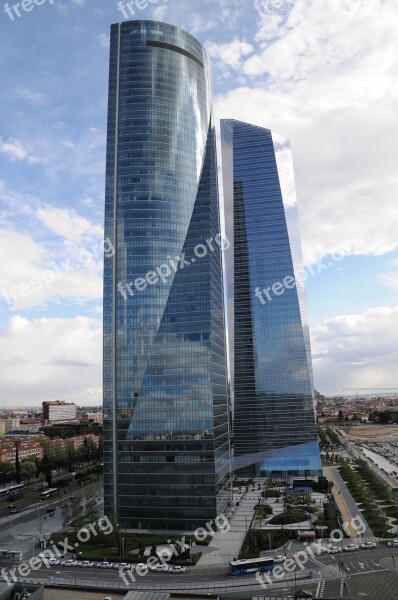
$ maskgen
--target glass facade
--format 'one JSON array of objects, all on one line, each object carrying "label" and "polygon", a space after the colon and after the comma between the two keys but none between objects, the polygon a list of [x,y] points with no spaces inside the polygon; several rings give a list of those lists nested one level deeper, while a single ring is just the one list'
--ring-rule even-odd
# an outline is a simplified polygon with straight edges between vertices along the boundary
[{"label": "glass facade", "polygon": [[290,476],[322,475],[322,469],[317,438],[310,341],[294,175],[289,141],[267,129],[232,120],[223,120],[221,124],[226,232],[231,245],[226,254],[228,310],[228,325],[233,413],[233,441],[234,449],[233,470],[259,475]]},{"label": "glass facade", "polygon": [[105,236],[114,244],[115,256],[105,259],[104,278],[104,477],[106,514],[115,514],[124,528],[139,529],[192,530],[220,514],[231,500],[231,478],[225,333],[215,133],[212,118],[211,72],[208,58],[201,44],[189,34],[176,27],[153,21],[131,21],[111,26],[105,221]]}]

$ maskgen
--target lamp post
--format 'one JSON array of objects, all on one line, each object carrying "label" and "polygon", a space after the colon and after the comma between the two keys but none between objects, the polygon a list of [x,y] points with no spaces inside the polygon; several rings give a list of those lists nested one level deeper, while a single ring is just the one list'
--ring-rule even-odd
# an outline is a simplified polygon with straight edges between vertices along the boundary
[{"label": "lamp post", "polygon": [[78,562],[78,558],[81,554],[81,552],[78,552],[76,556],[76,560],[75,563],[76,563],[74,568],[75,574],[75,588],[77,584],[77,570]]},{"label": "lamp post", "polygon": [[272,534],[268,533],[269,543],[269,550],[271,553],[271,535]]}]

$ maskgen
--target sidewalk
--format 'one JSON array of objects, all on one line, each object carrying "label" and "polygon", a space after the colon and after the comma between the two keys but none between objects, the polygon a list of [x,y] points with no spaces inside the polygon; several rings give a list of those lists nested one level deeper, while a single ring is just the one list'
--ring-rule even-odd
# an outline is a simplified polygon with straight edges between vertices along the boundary
[{"label": "sidewalk", "polygon": [[225,565],[234,558],[238,556],[244,541],[254,515],[254,509],[261,497],[262,490],[255,490],[244,494],[239,501],[239,504],[230,520],[231,527],[228,533],[217,532],[214,534],[213,539],[209,548],[213,550],[202,555],[197,564],[200,567],[211,565],[213,566],[217,563]]}]

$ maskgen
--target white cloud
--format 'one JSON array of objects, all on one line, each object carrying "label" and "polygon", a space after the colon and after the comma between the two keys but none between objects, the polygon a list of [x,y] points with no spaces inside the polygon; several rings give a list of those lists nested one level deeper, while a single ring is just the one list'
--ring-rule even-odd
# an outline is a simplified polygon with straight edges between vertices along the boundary
[{"label": "white cloud", "polygon": [[158,6],[153,9],[152,14],[154,20],[163,21],[164,21],[165,17],[167,13],[168,9],[167,5],[162,5],[164,6]]},{"label": "white cloud", "polygon": [[237,69],[241,66],[243,57],[244,58],[253,51],[253,46],[245,41],[235,39],[231,42],[222,44],[207,42],[206,47],[210,57],[214,60],[219,61],[222,67],[230,67]]},{"label": "white cloud", "polygon": [[0,260],[0,298],[9,310],[18,311],[45,306],[51,303],[57,304],[61,302],[75,304],[81,304],[88,301],[102,299],[102,245],[98,243],[90,247],[85,248],[81,246],[67,246],[55,249],[50,246],[40,245],[29,236],[12,230],[0,230],[0,257],[12,256],[12,260]]},{"label": "white cloud", "polygon": [[81,304],[88,301],[99,300],[102,296],[103,228],[72,210],[58,208],[41,203],[37,198],[12,191],[0,180],[0,198],[2,205],[1,213],[3,225],[0,229],[0,298],[3,306],[9,310],[19,311],[56,304]]},{"label": "white cloud", "polygon": [[23,143],[19,140],[11,138],[6,139],[0,137],[0,153],[4,154],[6,157],[12,161],[25,161],[31,164],[38,162],[38,160],[34,156],[30,155],[27,149]]},{"label": "white cloud", "polygon": [[2,405],[24,405],[40,404],[44,400],[59,399],[72,400],[84,404],[91,402],[98,404],[102,402],[101,381],[102,353],[102,330],[101,321],[82,317],[71,319],[45,319],[30,320],[19,316],[14,316],[5,324],[0,327],[1,398]]},{"label": "white cloud", "polygon": [[20,98],[27,101],[35,103],[40,101],[44,99],[45,98],[44,94],[29,89],[29,88],[24,87],[19,89],[17,93]]},{"label": "white cloud", "polygon": [[99,41],[100,46],[104,47],[105,48],[109,48],[110,43],[110,39],[109,34],[105,33],[102,33],[97,36],[97,40]]},{"label": "white cloud", "polygon": [[75,243],[81,242],[84,238],[102,238],[103,234],[103,230],[102,226],[93,224],[91,221],[79,215],[73,210],[59,208],[48,206],[44,206],[37,209],[37,216],[46,227],[67,241],[71,241]]},{"label": "white cloud", "polygon": [[[394,308],[383,307],[372,309],[358,315],[348,315],[336,316],[326,320],[321,327],[315,328],[312,332],[312,344],[314,364],[315,384],[316,388],[327,394],[341,394],[343,388],[357,388],[385,386],[396,384],[398,357],[398,306]],[[336,389],[336,381],[341,385],[341,389]]]},{"label": "white cloud", "polygon": [[[398,174],[395,163],[398,150],[396,131],[396,108],[398,101],[398,55],[393,51],[398,32],[398,22],[394,0],[332,0],[297,0],[278,38],[269,40],[259,29],[260,51],[245,62],[245,73],[261,75],[261,80],[253,80],[251,85],[234,89],[216,99],[217,114],[227,118],[235,118],[273,129],[291,139],[296,173],[305,261],[310,264],[341,248],[352,248],[352,254],[381,255],[397,248],[398,209],[396,199],[398,192]],[[361,239],[364,243],[356,246],[353,239]]]},{"label": "white cloud", "polygon": [[396,267],[396,270],[393,270],[387,273],[379,274],[378,278],[381,284],[391,289],[398,291],[398,260],[392,261],[392,267]]}]

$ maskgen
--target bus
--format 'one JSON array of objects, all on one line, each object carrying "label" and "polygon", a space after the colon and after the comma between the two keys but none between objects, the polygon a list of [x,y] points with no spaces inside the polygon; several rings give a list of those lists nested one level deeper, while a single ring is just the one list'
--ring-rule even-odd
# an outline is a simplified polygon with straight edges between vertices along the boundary
[{"label": "bus", "polygon": [[41,499],[46,499],[53,496],[58,494],[59,492],[59,488],[51,488],[45,491],[40,494]]},{"label": "bus", "polygon": [[24,490],[24,486],[23,484],[20,484],[12,486],[0,490],[0,497],[1,497],[18,493],[23,491]]},{"label": "bus", "polygon": [[16,484],[18,485],[10,486],[9,489],[9,493],[10,495],[18,493],[23,491],[24,489],[24,485],[22,484]]},{"label": "bus", "polygon": [[22,551],[18,550],[0,549],[0,558],[3,558],[16,560],[21,561],[23,555]]},{"label": "bus", "polygon": [[271,570],[275,567],[275,563],[274,558],[270,557],[259,557],[259,558],[243,560],[234,560],[229,563],[230,574],[234,575],[238,575],[245,574],[257,571],[264,571]]}]

